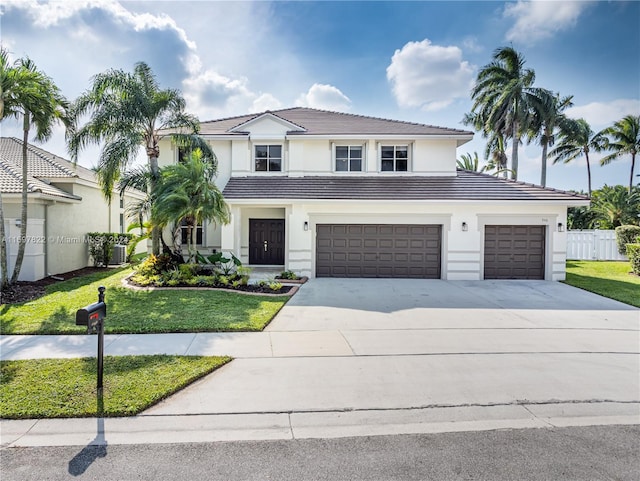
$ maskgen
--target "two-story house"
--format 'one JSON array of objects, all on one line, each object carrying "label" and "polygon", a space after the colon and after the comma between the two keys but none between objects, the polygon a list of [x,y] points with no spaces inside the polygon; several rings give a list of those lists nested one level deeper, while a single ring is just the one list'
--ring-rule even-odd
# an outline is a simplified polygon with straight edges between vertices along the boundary
[{"label": "two-story house", "polygon": [[[304,108],[294,108],[204,122],[200,133],[209,141],[219,160],[219,185],[232,212],[230,225],[201,227],[198,238],[200,252],[231,251],[249,266],[270,265],[315,277],[399,277],[469,280],[505,278],[561,280],[565,278],[567,206],[589,205],[587,198],[571,193],[456,169],[456,149],[473,138],[472,132],[406,122]],[[165,140],[160,159],[161,165],[177,161],[178,151]]]}]

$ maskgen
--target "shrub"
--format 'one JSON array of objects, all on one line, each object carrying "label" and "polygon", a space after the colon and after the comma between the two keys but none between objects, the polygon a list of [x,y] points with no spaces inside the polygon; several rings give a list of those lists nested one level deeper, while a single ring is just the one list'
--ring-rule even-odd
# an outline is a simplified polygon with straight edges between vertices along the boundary
[{"label": "shrub", "polygon": [[627,255],[627,245],[633,243],[636,238],[640,235],[640,226],[630,225],[622,225],[615,228],[618,251],[620,254]]},{"label": "shrub", "polygon": [[633,273],[640,276],[640,242],[633,244],[627,244],[626,247],[627,257],[628,255],[629,259]]},{"label": "shrub", "polygon": [[176,265],[171,256],[164,254],[157,256],[151,254],[138,266],[136,271],[138,275],[146,277],[163,273],[175,269]]},{"label": "shrub", "polygon": [[276,281],[271,281],[268,285],[270,289],[274,290],[272,291],[277,291],[281,289],[283,287],[281,283]]},{"label": "shrub", "polygon": [[89,247],[89,253],[93,260],[94,267],[102,266],[107,267],[113,254],[113,248],[115,244],[124,245],[128,245],[130,241],[134,236],[131,234],[92,232],[87,234],[87,238]]},{"label": "shrub", "polygon": [[298,277],[293,271],[289,270],[288,271],[284,271],[280,273],[278,277],[282,279],[295,280],[299,279],[299,275]]}]

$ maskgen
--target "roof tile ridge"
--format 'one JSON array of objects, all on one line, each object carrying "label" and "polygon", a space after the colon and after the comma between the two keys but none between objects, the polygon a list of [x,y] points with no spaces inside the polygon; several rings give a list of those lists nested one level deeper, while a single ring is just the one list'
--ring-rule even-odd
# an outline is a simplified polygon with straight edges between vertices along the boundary
[{"label": "roof tile ridge", "polygon": [[304,109],[327,113],[328,113],[366,119],[379,120],[396,123],[403,124],[447,130],[463,133],[469,133],[473,134],[473,132],[465,130],[440,126],[429,124],[393,119],[368,115],[334,111],[309,107],[296,107],[289,109],[280,109],[283,110]]}]

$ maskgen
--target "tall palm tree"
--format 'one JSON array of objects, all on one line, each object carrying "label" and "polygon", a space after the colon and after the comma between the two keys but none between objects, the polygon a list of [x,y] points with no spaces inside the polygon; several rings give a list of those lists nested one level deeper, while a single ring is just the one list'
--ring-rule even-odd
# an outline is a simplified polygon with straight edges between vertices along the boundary
[{"label": "tall palm tree", "polygon": [[493,176],[503,175],[506,179],[508,171],[507,167],[507,157],[505,151],[506,144],[504,131],[505,127],[503,123],[495,126],[492,130],[484,116],[485,112],[472,113],[465,114],[462,122],[466,125],[472,125],[476,130],[481,132],[483,138],[487,138],[487,142],[485,146],[484,157],[489,160],[485,170],[489,171],[494,169]]},{"label": "tall palm tree", "polygon": [[490,131],[499,131],[508,135],[512,142],[511,166],[513,179],[517,179],[518,165],[518,150],[522,135],[527,129],[530,117],[530,107],[535,97],[533,86],[535,79],[535,72],[531,69],[524,68],[525,61],[522,55],[511,47],[503,47],[496,50],[493,55],[493,61],[480,70],[471,94],[473,100],[472,113],[476,113],[485,123],[485,130]]},{"label": "tall palm tree", "polygon": [[636,154],[640,151],[640,116],[629,115],[616,122],[610,127],[605,129],[600,133],[608,137],[605,148],[614,152],[600,160],[601,165],[606,165],[617,158],[631,154],[631,165],[628,190],[630,194],[633,187],[633,180]]},{"label": "tall palm tree", "polygon": [[[151,192],[157,182],[159,173],[158,163],[160,139],[166,135],[173,137],[178,144],[200,148],[205,156],[213,157],[210,147],[198,134],[199,122],[196,117],[185,112],[186,103],[180,91],[175,89],[161,89],[155,75],[145,62],[136,63],[133,73],[116,70],[111,70],[95,75],[91,88],[82,94],[73,104],[74,128],[68,131],[68,146],[72,159],[76,161],[80,150],[91,144],[100,144],[104,142],[98,162],[98,176],[105,197],[109,199],[112,194],[113,188],[120,175],[135,159],[141,147],[145,148],[150,175],[146,189]],[[155,228],[152,233],[153,254],[158,254],[160,250],[160,232]],[[87,115],[91,116],[85,126],[79,127],[78,122]]]},{"label": "tall palm tree", "polygon": [[207,221],[224,224],[229,222],[229,209],[220,191],[214,183],[216,171],[209,162],[203,161],[201,153],[197,148],[185,162],[163,167],[155,193],[155,197],[151,210],[151,222],[157,226],[164,227],[170,224],[180,225],[184,222],[187,228],[187,245],[190,262],[195,262],[196,256],[196,251],[193,240],[193,232],[198,224]]},{"label": "tall palm tree", "polygon": [[29,58],[20,59],[10,65],[7,51],[0,48],[0,121],[9,118],[22,119],[23,129],[22,156],[22,184],[20,241],[12,277],[8,280],[6,260],[6,248],[4,228],[4,217],[0,199],[0,219],[2,239],[0,243],[0,268],[2,272],[0,283],[3,287],[17,281],[23,262],[26,243],[22,241],[27,236],[28,206],[28,166],[27,161],[29,133],[33,126],[36,130],[35,140],[44,141],[51,137],[53,125],[59,120],[67,123],[67,102],[51,78],[39,70]]},{"label": "tall palm tree", "polygon": [[537,139],[542,148],[541,163],[541,185],[546,187],[547,167],[547,156],[548,148],[554,146],[556,133],[559,128],[567,119],[563,111],[573,105],[572,100],[573,96],[562,97],[546,89],[537,89],[537,93],[536,97],[533,101],[532,118],[529,137],[533,139]]},{"label": "tall palm tree", "polygon": [[556,147],[549,154],[553,159],[553,164],[560,162],[568,163],[571,161],[584,155],[586,160],[588,180],[588,192],[590,197],[592,194],[592,188],[591,173],[589,153],[592,151],[600,152],[604,146],[604,137],[599,133],[595,134],[586,120],[581,119],[568,119],[560,125],[559,141]]}]

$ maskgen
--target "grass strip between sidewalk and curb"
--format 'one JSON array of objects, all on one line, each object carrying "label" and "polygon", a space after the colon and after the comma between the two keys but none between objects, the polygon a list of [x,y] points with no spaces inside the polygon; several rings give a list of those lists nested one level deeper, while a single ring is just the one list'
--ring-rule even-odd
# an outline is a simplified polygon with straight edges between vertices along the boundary
[{"label": "grass strip between sidewalk and curb", "polygon": [[122,279],[133,271],[128,268],[107,270],[46,286],[46,293],[43,297],[21,304],[5,304],[0,306],[0,333],[5,335],[16,334],[85,334],[87,329],[75,325],[75,310],[97,301],[98,286],[102,285],[106,287],[107,316],[105,322],[105,334],[169,333],[178,332],[218,332],[261,331],[272,319],[288,300],[288,296],[270,296],[248,295],[214,290],[187,290],[183,289],[138,291],[123,287]]},{"label": "grass strip between sidewalk and curb", "polygon": [[567,271],[565,283],[636,307],[640,307],[640,277],[632,274],[630,263],[626,261],[588,261],[568,260],[567,265]]},{"label": "grass strip between sidewalk and curb", "polygon": [[104,385],[102,403],[98,401],[96,386],[96,358],[19,360],[21,361],[0,361],[0,418],[15,419],[94,417],[101,411],[104,417],[134,416],[230,361],[229,357],[151,355],[153,356],[108,356],[104,358]]}]

